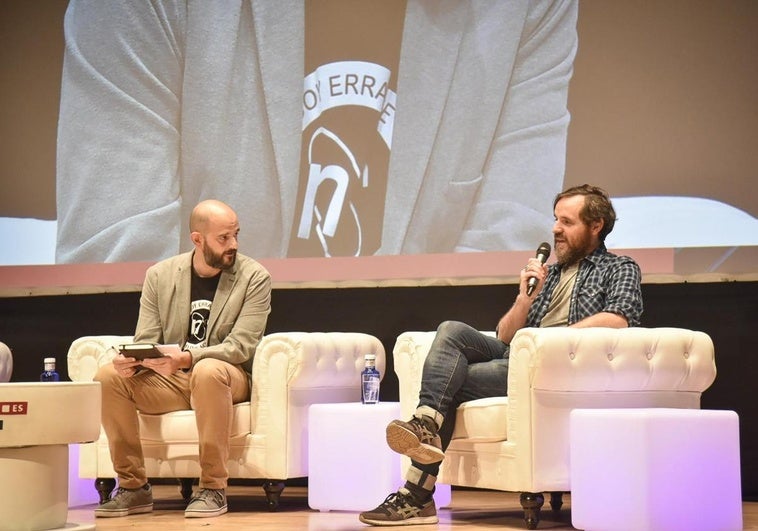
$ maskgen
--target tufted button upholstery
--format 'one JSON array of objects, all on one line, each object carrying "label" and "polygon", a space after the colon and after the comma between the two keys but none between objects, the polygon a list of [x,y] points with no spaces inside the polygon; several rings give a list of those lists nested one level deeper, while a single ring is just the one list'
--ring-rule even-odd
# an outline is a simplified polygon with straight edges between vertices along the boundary
[{"label": "tufted button upholstery", "polygon": [[[563,391],[650,391],[661,390],[702,391],[712,383],[716,375],[712,340],[704,333],[673,328],[584,329],[566,328],[522,329],[513,341],[511,355],[526,355],[539,362],[530,371],[535,389],[559,389]],[[539,353],[539,358],[534,358],[535,353]]]}]

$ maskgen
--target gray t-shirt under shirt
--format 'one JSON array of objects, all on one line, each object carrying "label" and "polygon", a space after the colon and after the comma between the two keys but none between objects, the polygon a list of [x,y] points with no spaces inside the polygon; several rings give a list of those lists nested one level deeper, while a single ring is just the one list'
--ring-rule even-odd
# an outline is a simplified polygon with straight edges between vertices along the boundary
[{"label": "gray t-shirt under shirt", "polygon": [[551,300],[548,306],[547,312],[540,323],[540,327],[545,327],[568,326],[568,320],[571,296],[580,264],[578,264],[562,269],[560,279],[552,294]]}]

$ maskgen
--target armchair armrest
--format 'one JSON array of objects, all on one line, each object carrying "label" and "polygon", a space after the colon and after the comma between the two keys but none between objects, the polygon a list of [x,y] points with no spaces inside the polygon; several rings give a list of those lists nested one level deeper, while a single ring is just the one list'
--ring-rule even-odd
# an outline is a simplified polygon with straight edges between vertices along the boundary
[{"label": "armchair armrest", "polygon": [[398,377],[399,391],[399,398],[401,410],[401,418],[410,418],[417,406],[420,388],[423,366],[436,332],[432,331],[408,331],[400,334],[397,339],[393,348],[393,357],[394,369]]},{"label": "armchair armrest", "polygon": [[74,340],[69,348],[67,356],[67,365],[69,377],[72,381],[84,382],[93,380],[98,368],[110,362],[117,353],[112,347],[122,344],[132,342],[134,336],[102,335],[96,336],[84,336]]},{"label": "armchair armrest", "polygon": [[0,383],[4,382],[8,382],[10,380],[13,368],[13,359],[11,351],[9,347],[4,343],[0,342]]}]

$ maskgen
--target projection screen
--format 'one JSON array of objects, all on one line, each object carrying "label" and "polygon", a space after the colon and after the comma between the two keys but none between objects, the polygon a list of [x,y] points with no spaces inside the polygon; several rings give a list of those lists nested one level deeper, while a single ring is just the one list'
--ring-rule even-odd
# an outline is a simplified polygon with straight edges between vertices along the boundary
[{"label": "projection screen", "polygon": [[552,199],[563,188],[586,182],[603,187],[612,195],[619,220],[605,244],[638,260],[647,278],[754,278],[758,254],[758,198],[754,192],[757,70],[753,56],[758,7],[746,0],[721,9],[708,2],[642,4],[595,2],[461,2],[317,0],[196,2],[26,2],[15,0],[2,4],[4,138],[0,211],[0,287],[11,293],[34,292],[34,284],[100,289],[138,289],[146,265],[191,248],[187,223],[190,210],[200,199],[219,198],[237,210],[241,222],[240,251],[262,261],[278,286],[509,282],[542,240],[552,242]]}]

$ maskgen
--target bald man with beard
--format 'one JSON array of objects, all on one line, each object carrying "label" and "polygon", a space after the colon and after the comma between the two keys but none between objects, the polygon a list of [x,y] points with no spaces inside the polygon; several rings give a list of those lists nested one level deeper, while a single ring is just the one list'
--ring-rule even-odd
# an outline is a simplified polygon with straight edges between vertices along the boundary
[{"label": "bald man with beard", "polygon": [[148,269],[141,294],[139,315],[134,336],[135,343],[179,344],[181,351],[161,358],[140,360],[118,354],[111,363],[99,369],[96,378],[102,385],[102,423],[109,441],[111,457],[119,481],[114,497],[95,508],[96,517],[114,517],[151,512],[153,507],[152,491],[146,475],[136,413],[160,414],[180,410],[194,409],[197,421],[201,475],[198,489],[185,510],[185,517],[211,517],[227,513],[226,494],[232,404],[249,400],[253,357],[264,332],[270,308],[271,284],[269,272],[255,260],[238,253],[239,222],[235,211],[221,201],[205,199],[191,211],[189,227],[193,250],[159,262]]}]

